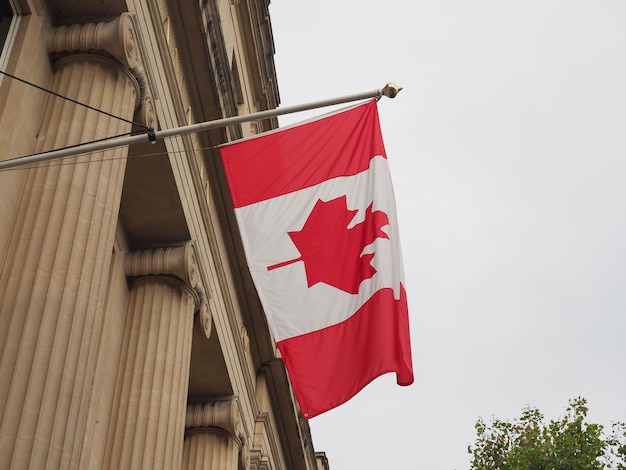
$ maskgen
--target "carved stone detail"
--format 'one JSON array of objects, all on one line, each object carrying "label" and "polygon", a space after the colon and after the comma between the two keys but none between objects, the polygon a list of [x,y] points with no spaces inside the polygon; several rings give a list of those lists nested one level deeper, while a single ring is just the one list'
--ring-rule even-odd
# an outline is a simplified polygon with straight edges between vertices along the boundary
[{"label": "carved stone detail", "polygon": [[240,332],[240,336],[243,346],[245,353],[248,354],[250,353],[250,338],[248,332],[246,328],[242,326]]},{"label": "carved stone detail", "polygon": [[[250,465],[250,447],[243,423],[237,398],[234,399],[188,404],[185,425],[185,440],[188,445],[199,446],[206,446],[206,451],[224,453],[237,456],[238,468],[248,469]],[[205,440],[198,440],[200,434],[220,436],[231,442],[230,446],[234,443],[236,447],[231,447],[232,450],[221,448],[217,441]],[[232,459],[228,458],[227,461],[236,464]],[[211,439],[207,436],[201,439]]]},{"label": "carved stone detail", "polygon": [[249,470],[270,470],[271,468],[269,458],[265,453],[258,449],[252,449],[250,452],[250,459]]},{"label": "carved stone detail", "polygon": [[68,54],[85,53],[98,54],[113,58],[125,68],[131,72],[137,82],[140,91],[140,95],[137,105],[138,117],[144,125],[156,128],[156,116],[153,97],[149,88],[136,28],[131,13],[122,13],[119,17],[109,22],[66,25],[62,25],[52,29],[47,38],[46,45],[48,53],[60,55],[62,57]]},{"label": "carved stone detail", "polygon": [[195,428],[217,427],[224,430],[241,441],[245,437],[236,398],[235,399],[188,404],[185,425],[186,429]]},{"label": "carved stone detail", "polygon": [[47,49],[49,53],[74,52],[104,52],[110,55],[131,70],[140,66],[140,57],[135,30],[129,13],[124,13],[114,20],[106,23],[96,23],[65,25],[52,29],[47,39]]},{"label": "carved stone detail", "polygon": [[209,306],[209,302],[205,299],[201,299],[198,315],[199,326],[200,326],[204,334],[207,339],[210,337],[212,329],[212,317],[211,310]]},{"label": "carved stone detail", "polygon": [[[142,93],[138,106],[135,113],[135,119],[139,122],[156,129],[157,122],[157,118],[155,105],[154,100],[150,92]],[[141,83],[140,86],[141,89]]]},{"label": "carved stone detail", "polygon": [[206,337],[210,336],[212,325],[212,318],[205,287],[200,275],[194,245],[190,242],[182,246],[130,252],[125,261],[125,274],[132,279],[147,276],[173,276],[181,280],[192,288],[197,296],[196,310],[199,314],[200,324]]},{"label": "carved stone detail", "polygon": [[130,277],[134,277],[154,275],[172,275],[177,277],[187,283],[193,288],[198,284],[199,277],[197,271],[192,245],[189,243],[182,246],[145,250],[130,252],[125,261],[125,274]]}]

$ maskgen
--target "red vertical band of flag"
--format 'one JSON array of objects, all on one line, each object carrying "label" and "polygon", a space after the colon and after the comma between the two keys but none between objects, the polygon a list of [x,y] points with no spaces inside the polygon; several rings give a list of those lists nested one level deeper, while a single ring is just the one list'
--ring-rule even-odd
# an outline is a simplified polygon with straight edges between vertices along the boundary
[{"label": "red vertical band of flag", "polygon": [[347,401],[378,376],[395,371],[398,385],[408,385],[413,382],[407,301],[404,283],[394,199],[375,100],[301,125],[223,146],[221,152],[249,268],[273,334],[285,363],[296,397],[305,418],[314,417]]},{"label": "red vertical band of flag", "polygon": [[233,143],[223,147],[221,151],[230,187],[234,208],[240,207],[310,187],[337,176],[350,176],[367,169],[373,155],[386,156],[381,133],[378,126],[374,129],[366,124],[378,119],[377,107],[373,101],[373,106],[356,107],[342,113],[336,114],[260,137]]},{"label": "red vertical band of flag", "polygon": [[407,299],[403,288],[400,300],[395,300],[390,289],[379,290],[361,309],[346,321],[328,328],[281,341],[278,346],[284,358],[296,395],[306,418],[312,418],[347,401],[378,376],[391,372],[397,372],[398,385],[410,385],[413,381],[409,333]]}]

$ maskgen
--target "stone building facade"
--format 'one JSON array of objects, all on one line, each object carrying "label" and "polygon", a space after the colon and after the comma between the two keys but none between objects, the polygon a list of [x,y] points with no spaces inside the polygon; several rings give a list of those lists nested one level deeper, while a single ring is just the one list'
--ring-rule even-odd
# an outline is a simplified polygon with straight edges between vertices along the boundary
[{"label": "stone building facade", "polygon": [[[138,144],[0,172],[0,469],[207,469],[236,470],[285,469],[320,470],[329,468],[324,454],[314,452],[307,421],[303,420],[247,270],[216,145],[276,127],[274,118],[156,142]],[[0,0],[0,70],[11,75],[0,75],[0,160],[8,159],[133,132],[146,132],[146,126],[165,129],[274,108],[280,103],[273,60],[274,49],[267,0]]]}]

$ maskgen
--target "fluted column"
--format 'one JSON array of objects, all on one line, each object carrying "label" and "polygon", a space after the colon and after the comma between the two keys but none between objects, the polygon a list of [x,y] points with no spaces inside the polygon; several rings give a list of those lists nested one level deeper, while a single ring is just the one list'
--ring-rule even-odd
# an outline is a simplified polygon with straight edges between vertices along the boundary
[{"label": "fluted column", "polygon": [[236,399],[190,404],[187,409],[185,438],[182,470],[237,470],[241,468],[249,468],[248,446],[246,444],[246,436],[243,429]]},{"label": "fluted column", "polygon": [[202,283],[199,278],[192,245],[188,244],[183,247],[132,252],[127,259],[126,270],[132,281],[114,402],[114,407],[104,466],[111,469],[180,469],[182,456],[194,313],[199,309],[206,335],[210,333],[210,317]]},{"label": "fluted column", "polygon": [[[98,351],[109,269],[120,202],[127,149],[122,148],[33,167],[28,173],[5,263],[0,276],[0,468],[78,468]],[[52,30],[47,50],[57,58],[51,90],[125,119],[132,119],[142,93],[136,77],[129,69],[139,62],[135,33],[127,15],[107,25],[79,25]],[[44,112],[36,149],[43,151],[128,132],[130,124],[51,95]]]}]

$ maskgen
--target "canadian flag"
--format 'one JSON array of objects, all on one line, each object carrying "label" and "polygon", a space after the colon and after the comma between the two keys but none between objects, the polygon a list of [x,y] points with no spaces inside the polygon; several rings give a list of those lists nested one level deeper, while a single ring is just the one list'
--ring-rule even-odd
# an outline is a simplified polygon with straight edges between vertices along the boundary
[{"label": "canadian flag", "polygon": [[408,313],[393,191],[378,119],[377,102],[371,102],[303,124],[223,146],[221,152],[249,268],[304,417],[308,419],[346,402],[378,376],[395,371],[399,386],[413,383]]}]

